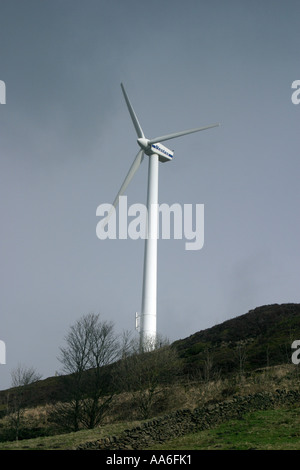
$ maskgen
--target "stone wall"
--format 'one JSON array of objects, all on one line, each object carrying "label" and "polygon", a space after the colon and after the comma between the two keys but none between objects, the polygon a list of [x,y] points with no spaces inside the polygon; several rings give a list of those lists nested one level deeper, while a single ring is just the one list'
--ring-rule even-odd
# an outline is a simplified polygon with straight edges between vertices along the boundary
[{"label": "stone wall", "polygon": [[208,405],[191,410],[179,410],[166,416],[157,418],[152,420],[132,429],[125,430],[122,434],[88,442],[77,447],[77,450],[131,450],[146,449],[156,443],[161,443],[176,437],[210,428],[224,421],[240,417],[249,412],[259,410],[265,410],[281,406],[285,406],[300,403],[300,391],[290,391],[278,390],[274,393],[263,392],[242,397],[238,396],[220,403]]}]

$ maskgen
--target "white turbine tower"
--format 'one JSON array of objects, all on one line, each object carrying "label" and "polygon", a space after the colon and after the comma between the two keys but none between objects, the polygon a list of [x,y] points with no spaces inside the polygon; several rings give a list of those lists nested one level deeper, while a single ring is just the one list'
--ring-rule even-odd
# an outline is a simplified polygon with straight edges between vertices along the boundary
[{"label": "white turbine tower", "polygon": [[[149,155],[148,180],[147,207],[147,232],[145,242],[143,279],[142,302],[141,313],[139,317],[136,313],[136,327],[140,333],[140,345],[142,349],[151,349],[155,343],[156,336],[157,290],[157,250],[158,228],[158,170],[159,162],[167,162],[172,160],[173,156],[173,152],[161,144],[161,142],[189,134],[218,126],[220,124],[215,124],[203,127],[191,129],[150,139],[146,139],[135,112],[129,100],[123,85],[121,84],[122,91],[132,120],[138,137],[137,142],[140,149],[113,203],[113,207],[116,208],[120,197],[125,191],[127,187],[143,160],[144,154]],[[110,213],[104,221],[106,225],[110,215]]]}]

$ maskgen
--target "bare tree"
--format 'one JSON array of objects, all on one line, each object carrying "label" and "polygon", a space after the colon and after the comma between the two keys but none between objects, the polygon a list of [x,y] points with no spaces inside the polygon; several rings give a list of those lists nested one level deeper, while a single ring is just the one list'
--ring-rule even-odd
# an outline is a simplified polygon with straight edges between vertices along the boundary
[{"label": "bare tree", "polygon": [[213,356],[211,351],[207,348],[206,348],[204,352],[205,356],[204,357],[204,365],[203,369],[204,381],[206,382],[208,382],[213,379],[212,378],[213,374],[212,375],[213,367]]},{"label": "bare tree", "polygon": [[83,408],[84,412],[82,416],[82,420],[85,426],[89,428],[93,428],[101,422],[110,405],[114,392],[110,389],[106,397],[103,396],[103,386],[105,381],[105,375],[102,369],[116,360],[119,355],[119,347],[118,342],[113,330],[113,324],[110,322],[105,322],[99,323],[98,318],[94,318],[92,330],[90,333],[90,339],[89,364],[90,372],[87,377],[89,393],[83,403]]},{"label": "bare tree", "polygon": [[[123,350],[122,360],[120,360],[116,369],[119,388],[132,394],[135,400],[137,409],[143,419],[147,419],[151,414],[156,399],[164,394],[167,386],[170,385],[178,370],[178,361],[177,352],[168,344],[167,340],[158,339],[153,350],[149,352],[141,352],[139,342],[126,338],[125,345],[127,346]],[[145,350],[147,351],[147,344]]]},{"label": "bare tree", "polygon": [[14,431],[15,435],[15,439],[18,440],[20,431],[22,424],[22,417],[24,413],[24,409],[26,402],[26,397],[27,387],[31,384],[41,379],[41,374],[37,373],[33,367],[27,367],[23,365],[19,364],[16,368],[11,371],[11,385],[14,390],[10,392],[10,396],[7,397],[7,411],[10,424],[11,427]]},{"label": "bare tree", "polygon": [[64,382],[67,401],[59,404],[51,411],[50,419],[61,425],[67,429],[78,431],[80,423],[81,413],[81,402],[84,395],[84,371],[87,370],[89,362],[89,341],[92,319],[89,315],[78,320],[75,324],[70,327],[70,331],[65,338],[66,347],[60,348],[60,353],[59,361],[63,364],[62,373],[66,375]]},{"label": "bare tree", "polygon": [[235,357],[238,363],[238,370],[240,379],[244,378],[245,369],[245,365],[247,357],[247,351],[246,344],[247,343],[242,340],[238,342],[237,341],[236,346],[234,353]]},{"label": "bare tree", "polygon": [[57,405],[50,415],[50,419],[69,429],[76,431],[82,426],[92,428],[101,422],[108,408],[112,398],[112,392],[108,397],[104,397],[104,391],[106,384],[106,377],[102,369],[117,358],[119,351],[117,339],[114,333],[113,323],[100,320],[100,315],[94,314],[86,314],[73,325],[65,338],[66,346],[60,349],[60,355],[59,359],[63,366],[63,371],[66,375],[65,379],[67,395],[67,402]]}]

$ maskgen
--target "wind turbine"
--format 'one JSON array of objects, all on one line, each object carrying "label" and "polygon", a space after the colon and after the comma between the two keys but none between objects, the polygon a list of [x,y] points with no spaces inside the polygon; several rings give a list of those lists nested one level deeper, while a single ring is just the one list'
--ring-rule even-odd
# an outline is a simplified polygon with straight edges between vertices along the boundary
[{"label": "wind turbine", "polygon": [[[161,142],[218,126],[219,124],[210,125],[203,127],[191,129],[157,137],[150,140],[146,138],[122,83],[121,88],[135,129],[138,137],[137,142],[140,148],[116,197],[112,205],[114,209],[118,204],[120,196],[124,193],[143,160],[144,154],[149,155],[148,178],[147,207],[147,233],[145,241],[143,281],[142,300],[141,315],[136,314],[136,327],[140,333],[140,346],[142,350],[154,348],[156,338],[157,290],[157,249],[158,227],[158,172],[159,162],[168,162],[172,160],[173,156],[173,151],[161,144]],[[109,213],[104,222],[104,226],[110,217]]]}]

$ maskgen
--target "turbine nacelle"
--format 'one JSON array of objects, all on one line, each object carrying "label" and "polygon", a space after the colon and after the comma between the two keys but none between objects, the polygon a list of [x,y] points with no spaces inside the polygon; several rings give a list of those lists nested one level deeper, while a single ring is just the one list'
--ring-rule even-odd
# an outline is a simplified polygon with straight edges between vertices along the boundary
[{"label": "turbine nacelle", "polygon": [[143,151],[143,152],[149,156],[153,154],[157,154],[159,157],[159,161],[162,162],[166,162],[172,160],[173,156],[173,151],[169,149],[163,145],[159,142],[155,142],[151,143],[152,142],[148,139],[144,137],[137,139],[137,142]]}]

